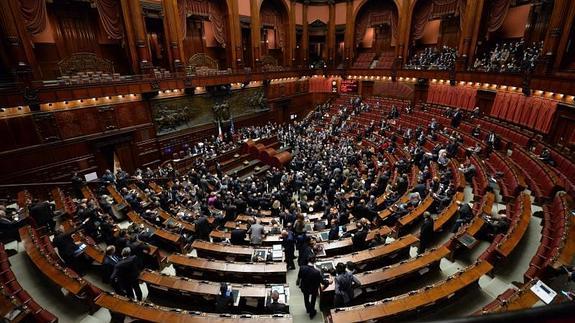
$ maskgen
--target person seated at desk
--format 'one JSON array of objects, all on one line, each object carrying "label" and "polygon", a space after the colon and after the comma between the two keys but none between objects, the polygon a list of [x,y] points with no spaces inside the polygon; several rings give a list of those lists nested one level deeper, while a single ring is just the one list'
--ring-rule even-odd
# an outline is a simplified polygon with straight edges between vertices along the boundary
[{"label": "person seated at desk", "polygon": [[246,240],[245,240],[247,235],[246,230],[241,229],[239,223],[236,223],[236,228],[231,231],[230,236],[230,243],[234,245],[244,245],[246,244]]},{"label": "person seated at desk", "polygon": [[456,233],[459,229],[460,226],[468,223],[472,220],[474,216],[473,211],[469,203],[467,203],[460,201],[456,201],[458,207],[459,205],[457,218],[451,230],[452,233]]},{"label": "person seated at desk", "polygon": [[420,240],[417,252],[418,255],[424,253],[427,248],[433,239],[434,233],[434,221],[429,212],[425,210],[424,215],[424,221],[420,229]]},{"label": "person seated at desk", "polygon": [[499,234],[507,232],[509,225],[509,219],[504,212],[500,214],[490,215],[485,215],[484,218],[487,225],[486,233],[487,239],[491,240]]},{"label": "person seated at desk", "polygon": [[365,225],[360,221],[357,224],[358,231],[353,235],[352,240],[354,250],[358,251],[363,250],[367,247],[367,242],[366,242],[368,231],[368,229],[366,225]]},{"label": "person seated at desk", "polygon": [[84,257],[83,258],[85,245],[82,247],[74,242],[72,235],[78,231],[82,229],[86,221],[85,220],[83,224],[67,232],[66,233],[64,226],[61,224],[57,230],[53,239],[53,243],[57,250],[59,255],[62,259],[66,265],[77,271],[83,270],[86,264]]},{"label": "person seated at desk", "polygon": [[278,291],[274,290],[271,294],[271,301],[267,306],[268,311],[272,314],[287,314],[288,312],[287,305],[282,303],[279,303],[279,295]]},{"label": "person seated at desk", "polygon": [[472,131],[471,134],[474,138],[479,138],[481,134],[481,125],[479,124],[475,126]]},{"label": "person seated at desk", "polygon": [[234,303],[234,299],[233,295],[232,290],[227,283],[223,282],[220,285],[220,294],[216,296],[215,309],[216,313],[229,313]]},{"label": "person seated at desk", "polygon": [[264,226],[261,223],[260,219],[256,219],[256,223],[251,226],[250,227],[247,232],[250,236],[250,243],[257,246],[261,245],[263,240],[264,239],[266,234]]},{"label": "person seated at desk", "polygon": [[335,240],[339,239],[339,228],[337,219],[333,219],[331,220],[330,229],[328,235],[328,239],[331,240]]},{"label": "person seated at desk", "polygon": [[552,157],[551,154],[550,150],[548,148],[544,148],[541,152],[539,156],[539,159],[545,163],[551,165],[551,166],[555,166],[555,162]]},{"label": "person seated at desk", "polygon": [[476,169],[475,165],[468,160],[460,167],[460,169],[463,173],[464,177],[468,183],[471,183],[473,179],[476,175]]},{"label": "person seated at desk", "polygon": [[386,242],[387,237],[383,237],[379,232],[376,232],[373,239],[371,240],[369,244],[369,248],[377,247],[377,246],[385,244]]}]

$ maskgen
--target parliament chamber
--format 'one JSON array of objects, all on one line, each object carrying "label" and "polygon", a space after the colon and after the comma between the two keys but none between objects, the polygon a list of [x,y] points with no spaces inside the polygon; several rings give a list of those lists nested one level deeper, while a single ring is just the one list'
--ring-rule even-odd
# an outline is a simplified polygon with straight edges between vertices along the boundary
[{"label": "parliament chamber", "polygon": [[570,0],[0,0],[0,314],[4,322],[400,322],[573,322],[575,287],[575,5]]}]

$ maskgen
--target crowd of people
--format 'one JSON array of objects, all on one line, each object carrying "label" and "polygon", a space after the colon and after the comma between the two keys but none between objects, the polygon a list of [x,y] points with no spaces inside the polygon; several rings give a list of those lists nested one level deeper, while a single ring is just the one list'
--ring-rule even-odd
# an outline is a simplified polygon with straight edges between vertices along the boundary
[{"label": "crowd of people", "polygon": [[[319,240],[314,233],[319,230],[329,230],[329,240],[351,237],[354,251],[359,251],[389,242],[394,238],[378,235],[367,241],[368,232],[383,225],[394,226],[397,220],[419,206],[428,195],[434,200],[423,217],[418,254],[424,253],[434,241],[434,217],[450,204],[456,192],[453,169],[449,165],[463,143],[462,135],[443,127],[433,118],[429,124],[413,128],[402,126],[398,120],[401,114],[411,112],[410,106],[402,110],[394,105],[384,109],[379,103],[372,105],[352,96],[346,104],[338,106],[328,103],[319,106],[302,121],[287,125],[269,125],[240,129],[233,145],[215,137],[190,147],[189,155],[202,154],[188,171],[180,173],[169,164],[154,169],[136,170],[132,176],[122,170],[106,171],[100,179],[101,187],[95,190],[97,200],[84,199],[81,189],[85,184],[77,173],[72,180],[76,204],[75,228],[71,229],[49,222],[47,227],[55,233],[54,244],[65,263],[81,272],[89,261],[71,235],[81,229],[97,243],[105,245],[106,255],[102,272],[103,281],[109,283],[118,294],[141,300],[142,295],[138,282],[140,270],[157,267],[149,253],[149,244],[155,244],[153,235],[143,225],[131,224],[127,229],[118,229],[117,213],[106,186],[113,185],[131,210],[156,227],[181,235],[183,241],[190,243],[196,239],[209,240],[212,230],[223,230],[225,224],[243,213],[255,219],[247,230],[238,226],[232,230],[228,243],[260,245],[267,234],[278,234],[281,238],[288,270],[299,269],[298,280],[310,318],[316,316],[315,303],[320,288],[335,283],[334,305],[347,306],[353,302],[353,290],[360,284],[353,274],[358,271],[352,264],[336,263],[332,272],[323,272],[313,265],[321,251]],[[215,165],[208,164],[208,158],[240,143],[245,139],[276,136],[282,146],[291,149],[294,158],[284,170],[272,168],[260,177],[249,176],[244,178],[226,174]],[[474,217],[468,203],[460,203],[458,215],[451,232],[455,232]],[[361,124],[355,121],[354,117],[373,110],[387,111],[380,123]],[[230,312],[228,286],[222,285],[222,292],[213,311]],[[179,221],[192,223],[196,226],[193,232],[176,223],[164,222],[157,212],[161,208]],[[259,221],[262,211],[268,211],[279,220],[272,223],[272,230],[268,231]],[[39,202],[33,206],[39,219],[52,219],[49,206]],[[454,129],[458,127],[464,114],[458,110],[448,111]],[[467,181],[472,181],[476,171],[466,161],[463,165]],[[309,227],[304,214],[321,213],[321,219]],[[152,181],[170,183],[159,190],[151,189],[148,182]],[[358,229],[354,232],[341,231],[340,227],[354,222]],[[391,210],[391,215],[382,221],[377,212],[387,208]],[[440,133],[450,139],[446,145],[437,141]],[[276,303],[270,312],[284,312],[285,308]],[[423,148],[428,140],[436,143],[430,151]],[[399,157],[393,164],[387,157],[387,153]],[[400,197],[409,196],[408,202],[400,202]],[[378,196],[384,196],[383,202],[377,203]],[[139,190],[128,184],[135,184]]]},{"label": "crowd of people", "polygon": [[450,70],[454,68],[457,55],[457,49],[447,46],[440,47],[442,48],[428,47],[418,53],[414,54],[404,68],[406,69],[425,70]]},{"label": "crowd of people", "polygon": [[490,50],[485,51],[483,55],[477,57],[473,65],[473,69],[477,71],[492,72],[509,72],[513,73],[522,72],[531,72],[534,70],[537,60],[541,54],[543,46],[543,42],[538,42],[527,45],[523,40],[518,41],[498,43]]}]

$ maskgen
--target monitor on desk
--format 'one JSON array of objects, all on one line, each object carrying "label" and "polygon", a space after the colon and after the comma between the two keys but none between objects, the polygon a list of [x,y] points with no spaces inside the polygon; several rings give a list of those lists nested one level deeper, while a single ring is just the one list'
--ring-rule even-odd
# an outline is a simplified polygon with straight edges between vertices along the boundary
[{"label": "monitor on desk", "polygon": [[86,182],[89,182],[97,180],[98,178],[97,172],[92,172],[84,175]]}]

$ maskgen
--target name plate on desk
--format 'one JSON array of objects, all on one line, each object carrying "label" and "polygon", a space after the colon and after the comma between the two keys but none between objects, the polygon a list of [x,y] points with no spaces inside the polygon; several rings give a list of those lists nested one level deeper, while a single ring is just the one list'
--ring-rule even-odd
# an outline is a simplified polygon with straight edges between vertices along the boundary
[{"label": "name plate on desk", "polygon": [[557,294],[555,291],[541,281],[539,280],[530,288],[532,292],[536,294],[541,300],[547,304],[550,304],[553,300]]}]

